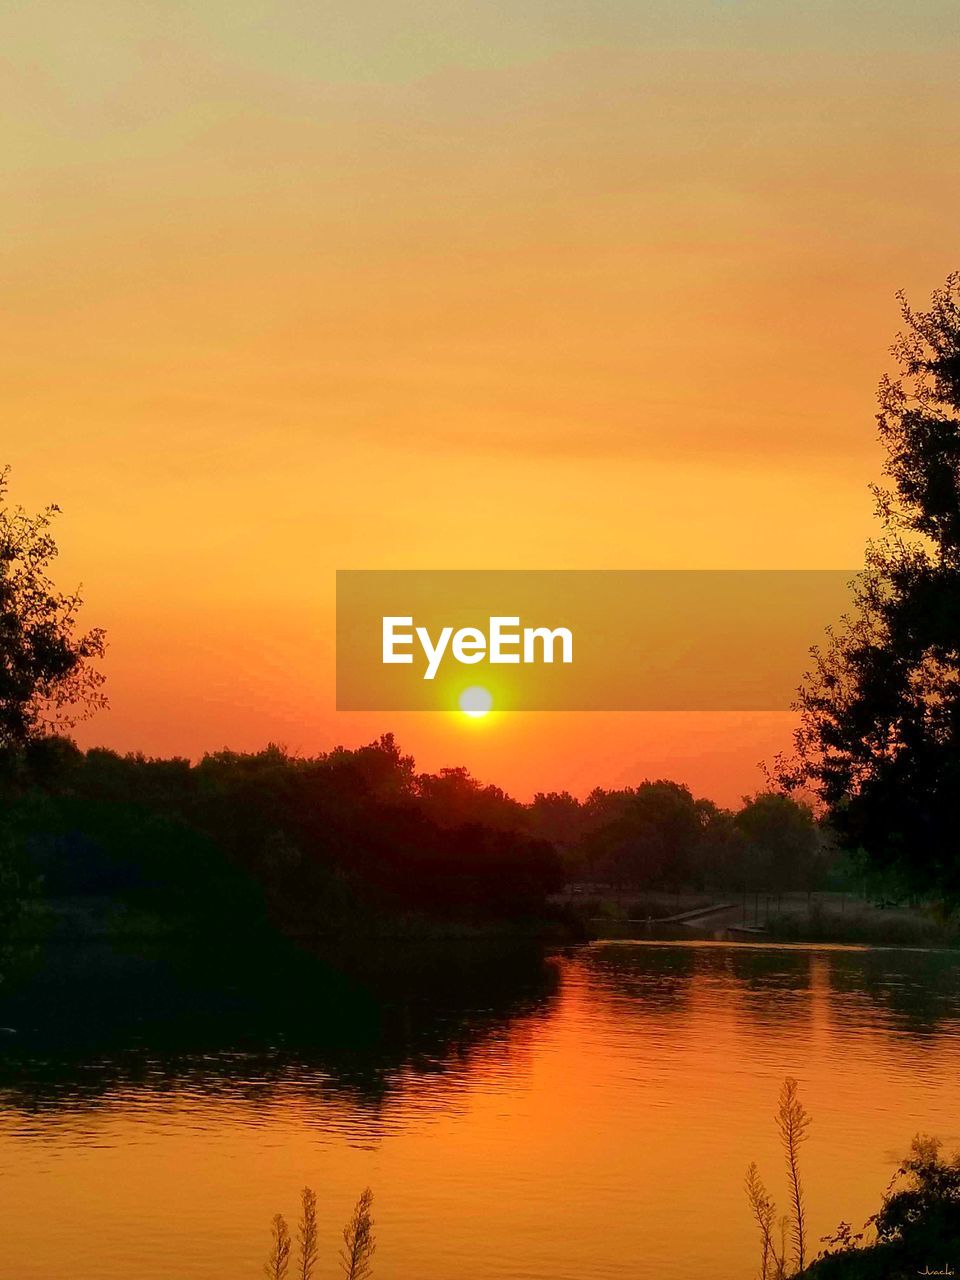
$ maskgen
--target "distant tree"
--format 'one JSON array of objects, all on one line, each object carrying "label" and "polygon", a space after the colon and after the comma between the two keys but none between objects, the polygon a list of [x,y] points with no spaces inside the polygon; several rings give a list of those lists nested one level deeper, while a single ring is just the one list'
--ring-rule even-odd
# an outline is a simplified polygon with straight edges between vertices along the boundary
[{"label": "distant tree", "polygon": [[778,892],[812,888],[814,881],[820,844],[818,826],[811,810],[790,796],[774,792],[768,792],[744,798],[743,806],[734,818],[734,823],[743,840],[742,860],[743,888],[765,892]]},{"label": "distant tree", "polygon": [[415,781],[415,764],[413,756],[404,754],[399,747],[393,733],[386,733],[374,742],[356,749],[337,748],[325,757],[327,768],[342,774],[349,785],[381,800],[397,800],[412,794]]},{"label": "distant tree", "polygon": [[800,722],[794,760],[781,762],[780,779],[788,787],[809,787],[824,801],[832,825],[845,849],[862,851],[870,866],[893,875],[904,890],[936,896],[950,910],[960,905],[960,860],[956,835],[960,825],[960,273],[955,273],[934,293],[929,311],[914,312],[901,297],[905,329],[893,348],[901,375],[881,381],[877,421],[886,454],[886,486],[874,488],[883,534],[867,548],[867,568],[855,584],[855,610],[814,654],[815,666],[799,691]]},{"label": "distant tree", "polygon": [[697,801],[703,827],[699,850],[700,873],[703,884],[711,888],[726,891],[742,891],[749,887],[746,852],[746,840],[736,821],[737,816],[734,812],[715,805],[708,801]]},{"label": "distant tree", "polygon": [[708,810],[701,808],[686,786],[667,780],[647,781],[637,787],[615,792],[594,791],[587,800],[587,809],[592,821],[592,829],[586,837],[587,861],[598,868],[598,874],[615,883],[633,887],[678,889],[697,879],[699,847]]},{"label": "distant tree", "polygon": [[416,791],[423,811],[440,827],[453,827],[476,823],[498,830],[521,831],[527,825],[525,808],[496,785],[480,783],[464,767],[447,767],[434,774],[421,774],[416,779]]},{"label": "distant tree", "polygon": [[581,802],[566,791],[545,793],[538,792],[529,806],[529,817],[531,833],[537,837],[549,841],[559,850],[573,873],[580,871],[579,860],[575,858],[574,851],[582,837],[585,826],[585,810]]},{"label": "distant tree", "polygon": [[11,507],[7,501],[9,467],[0,471],[0,751],[16,751],[31,740],[59,726],[68,725],[103,704],[103,674],[91,664],[104,654],[104,632],[98,629],[77,633],[77,615],[82,603],[79,592],[59,593],[49,576],[49,567],[59,552],[49,529],[59,508],[52,505],[32,516],[21,507]]}]

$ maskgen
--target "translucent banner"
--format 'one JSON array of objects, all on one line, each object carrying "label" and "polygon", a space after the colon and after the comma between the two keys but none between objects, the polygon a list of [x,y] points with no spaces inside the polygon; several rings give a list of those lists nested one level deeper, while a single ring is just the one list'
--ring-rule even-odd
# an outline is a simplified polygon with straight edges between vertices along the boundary
[{"label": "translucent banner", "polygon": [[785,710],[793,703],[798,684],[810,664],[809,651],[851,606],[850,585],[858,570],[526,571],[402,571],[352,570],[337,573],[337,705],[340,710],[521,711]]}]

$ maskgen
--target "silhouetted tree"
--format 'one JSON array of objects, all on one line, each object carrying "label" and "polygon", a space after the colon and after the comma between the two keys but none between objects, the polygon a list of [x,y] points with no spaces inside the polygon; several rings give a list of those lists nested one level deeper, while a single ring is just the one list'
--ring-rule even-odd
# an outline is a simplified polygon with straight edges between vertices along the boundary
[{"label": "silhouetted tree", "polygon": [[665,888],[673,890],[701,885],[704,875],[703,859],[705,832],[716,812],[715,806],[695,799],[687,786],[668,780],[647,781],[636,787],[614,792],[594,790],[586,803],[588,829],[583,841],[586,861],[596,868],[597,874],[613,883],[639,888]]},{"label": "silhouetted tree", "polygon": [[9,834],[0,828],[0,982],[12,955],[12,946],[24,909],[24,877],[18,852]]},{"label": "silhouetted tree", "polygon": [[478,824],[494,829],[509,831],[521,831],[528,825],[525,807],[508,795],[498,786],[481,784],[464,768],[443,768],[436,774],[420,774],[415,783],[422,810],[440,827],[453,827]]},{"label": "silhouetted tree", "polygon": [[879,396],[878,430],[887,454],[885,469],[888,486],[874,489],[884,534],[867,548],[867,568],[855,585],[855,611],[814,655],[815,666],[798,693],[802,722],[796,738],[796,759],[781,766],[781,780],[788,786],[810,786],[827,805],[832,826],[847,849],[861,849],[872,866],[891,873],[906,890],[935,894],[950,908],[960,903],[960,872],[956,836],[960,819],[960,274],[953,274],[933,296],[929,311],[916,313],[901,299],[905,328],[894,348],[901,376],[882,380]]},{"label": "silhouetted tree", "polygon": [[[286,931],[297,934],[339,931],[361,918],[404,913],[480,921],[536,916],[564,882],[559,857],[551,845],[526,835],[525,808],[495,789],[466,784],[491,803],[518,814],[518,828],[472,822],[448,826],[437,811],[437,789],[426,800],[418,790],[423,783],[389,735],[352,752],[343,748],[311,758],[292,756],[274,745],[255,753],[218,752],[193,765],[182,759],[163,760],[93,748],[84,754],[63,740],[43,740],[49,762],[42,782],[12,798],[19,826],[27,832],[30,870],[43,877],[52,896],[91,894],[114,897],[180,918],[193,917],[231,928],[258,924],[264,914]],[[438,791],[445,794],[450,781],[444,776]],[[458,817],[456,805],[442,817]]]},{"label": "silhouetted tree", "polygon": [[812,888],[815,882],[820,841],[817,823],[811,810],[788,795],[770,792],[744,798],[743,806],[733,820],[743,842],[741,853],[744,882],[742,887],[763,892],[779,892]]},{"label": "silhouetted tree", "polygon": [[8,467],[0,471],[0,751],[21,749],[28,741],[103,704],[102,675],[91,663],[104,653],[104,633],[99,629],[77,633],[77,615],[82,603],[78,591],[66,595],[58,591],[49,577],[49,567],[59,552],[50,530],[58,508],[53,504],[35,516],[7,503]]}]

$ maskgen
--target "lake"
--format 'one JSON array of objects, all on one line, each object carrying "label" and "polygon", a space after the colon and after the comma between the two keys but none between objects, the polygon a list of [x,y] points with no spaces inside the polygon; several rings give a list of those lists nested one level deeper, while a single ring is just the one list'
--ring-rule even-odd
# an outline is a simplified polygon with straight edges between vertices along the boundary
[{"label": "lake", "polygon": [[757,1253],[741,1182],[752,1159],[783,1206],[787,1195],[773,1114],[782,1077],[795,1075],[814,1124],[802,1156],[813,1244],[844,1218],[858,1226],[874,1209],[913,1133],[924,1130],[960,1147],[960,954],[713,944],[590,944],[558,952],[462,945],[381,948],[315,956],[212,945],[124,954],[105,946],[58,949],[0,991],[0,1058],[0,1275],[25,1280],[240,1280],[260,1276],[274,1212],[296,1219],[300,1187],[309,1183],[319,1194],[322,1278],[335,1276],[340,1231],[361,1189],[373,1187],[377,1241],[375,1280],[692,1280],[752,1280]]}]

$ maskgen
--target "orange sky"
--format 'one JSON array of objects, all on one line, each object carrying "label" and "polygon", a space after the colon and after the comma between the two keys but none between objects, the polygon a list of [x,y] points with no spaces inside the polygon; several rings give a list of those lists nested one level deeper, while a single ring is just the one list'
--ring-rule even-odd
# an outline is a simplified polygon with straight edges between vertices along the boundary
[{"label": "orange sky", "polygon": [[312,6],[295,3],[40,3],[0,14],[3,264],[3,458],[14,464],[13,495],[28,506],[61,503],[62,585],[84,580],[90,620],[108,627],[111,711],[82,729],[81,740],[159,753],[256,746],[272,738],[308,752],[394,728],[425,768],[460,762],[520,793],[669,774],[727,801],[760,784],[756,762],[785,743],[783,716],[539,715],[475,724],[443,715],[337,715],[333,709],[333,596],[335,568],[842,567],[859,562],[871,522],[873,392],[897,325],[896,288],[921,303],[957,262],[957,8],[951,3],[851,4],[537,2],[475,6],[395,0]]}]

